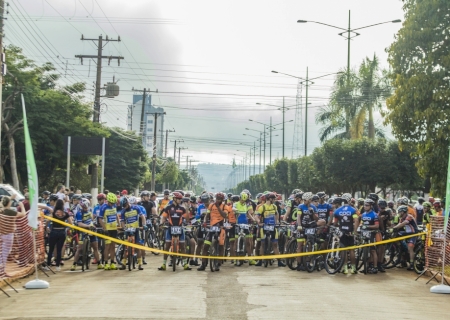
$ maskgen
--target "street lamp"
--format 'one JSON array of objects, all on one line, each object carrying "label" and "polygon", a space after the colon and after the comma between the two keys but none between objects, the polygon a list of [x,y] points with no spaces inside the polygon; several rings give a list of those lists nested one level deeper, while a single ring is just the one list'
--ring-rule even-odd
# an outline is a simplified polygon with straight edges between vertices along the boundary
[{"label": "street lamp", "polygon": [[307,132],[308,114],[308,88],[310,84],[314,84],[313,80],[325,77],[331,75],[340,74],[344,73],[342,71],[334,73],[332,73],[320,76],[310,79],[308,76],[308,66],[307,68],[306,75],[306,79],[296,76],[276,71],[273,70],[270,72],[283,75],[295,78],[303,81],[299,83],[301,83],[305,82],[306,90],[306,94],[305,115],[305,157],[307,154],[307,136],[308,130]]},{"label": "street lamp", "polygon": [[[256,159],[255,161],[256,152],[256,148],[255,144],[258,140],[260,141],[260,145],[259,154],[261,154],[261,138],[259,138],[255,136],[247,134],[242,134],[245,136],[256,138],[256,142],[255,140],[253,148],[254,149],[253,158],[254,162],[253,169],[253,175],[257,174],[256,173],[256,168],[255,170],[256,164]],[[259,166],[261,166],[261,158],[260,156]]]},{"label": "street lamp", "polygon": [[[348,43],[347,69],[348,74],[347,77],[347,81],[349,84],[350,72],[350,40],[360,35],[360,34],[354,31],[359,30],[383,24],[392,23],[399,23],[402,21],[399,19],[397,19],[389,21],[382,22],[353,29],[351,29],[350,22],[350,9],[349,12],[348,28],[343,28],[328,24],[320,22],[307,20],[298,20],[297,23],[305,23],[309,22],[319,24],[338,29],[342,30],[344,31],[338,34],[338,35],[343,37],[347,39]],[[351,33],[355,34],[352,36],[350,36],[350,32]],[[348,35],[344,36],[345,32]]]},{"label": "street lamp", "polygon": [[[261,174],[261,163],[262,149],[261,144],[264,139],[264,157],[265,157],[265,140],[267,133],[265,133],[265,130],[263,131],[247,128],[245,128],[245,130],[254,131],[259,133],[260,135],[259,142],[260,140],[260,144],[259,151],[260,149],[259,156],[259,174]],[[263,140],[262,137],[263,133],[264,134],[264,138]]]},{"label": "street lamp", "polygon": [[[284,127],[285,121],[285,111],[290,109],[287,107],[292,107],[290,106],[285,107],[285,100],[283,96],[283,106],[277,109],[282,111],[283,118],[282,116],[283,122],[282,121],[283,126],[282,145],[282,158],[284,158],[285,144],[285,125]],[[262,105],[278,107],[277,105],[265,104],[259,103],[255,103],[258,105]],[[292,105],[292,106],[296,106],[297,105]],[[293,121],[289,121],[287,122],[291,122]]]}]

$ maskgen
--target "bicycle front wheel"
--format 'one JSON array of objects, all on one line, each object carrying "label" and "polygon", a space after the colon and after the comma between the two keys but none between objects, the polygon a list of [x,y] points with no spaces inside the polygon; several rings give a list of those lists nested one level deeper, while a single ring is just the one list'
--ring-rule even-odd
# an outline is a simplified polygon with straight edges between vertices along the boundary
[{"label": "bicycle front wheel", "polygon": [[86,236],[83,242],[83,246],[82,265],[82,271],[84,272],[85,269],[89,269],[89,261],[90,263],[89,255],[90,241],[88,236]]},{"label": "bicycle front wheel", "polygon": [[[327,272],[327,273],[332,274],[339,272],[343,265],[344,264],[345,256],[348,253],[345,251],[340,251],[336,252],[330,252],[326,255],[326,259],[325,268]],[[336,249],[340,247],[339,243],[334,243],[331,249]]]},{"label": "bicycle front wheel", "polygon": [[[314,255],[310,255],[312,256],[306,256],[304,257],[305,265],[306,268],[309,273],[313,272],[315,268],[316,260]],[[312,242],[308,240],[305,245],[304,248],[304,252],[313,252],[314,250],[314,245]]]},{"label": "bicycle front wheel", "polygon": [[[264,242],[264,254],[265,256],[269,256],[271,252],[270,243],[270,237],[266,235]],[[269,263],[269,259],[263,259],[264,267],[267,267]]]},{"label": "bicycle front wheel", "polygon": [[423,272],[425,268],[425,251],[423,247],[421,246],[416,250],[414,258],[413,266],[416,273],[419,274],[423,273]]},{"label": "bicycle front wheel", "polygon": [[[297,242],[295,238],[288,243],[288,253],[291,254],[297,253]],[[298,262],[296,257],[291,258],[286,259],[287,261],[288,267],[292,270],[296,270],[297,268]]]}]

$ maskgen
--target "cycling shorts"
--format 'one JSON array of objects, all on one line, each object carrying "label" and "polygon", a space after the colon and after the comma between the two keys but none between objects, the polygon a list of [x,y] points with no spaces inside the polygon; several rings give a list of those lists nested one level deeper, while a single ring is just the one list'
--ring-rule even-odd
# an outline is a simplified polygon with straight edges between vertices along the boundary
[{"label": "cycling shorts", "polygon": [[[166,229],[165,236],[165,242],[169,242],[169,244],[172,240],[171,229],[170,227]],[[186,238],[185,232],[183,228],[179,237],[179,241],[180,243],[184,243]]]},{"label": "cycling shorts", "polygon": [[354,236],[353,235],[343,234],[340,239],[340,244],[344,247],[354,246],[355,242],[354,240]]},{"label": "cycling shorts", "polygon": [[91,235],[86,233],[80,232],[80,238],[82,240],[78,242],[81,244],[82,244],[86,236],[90,236],[89,237],[91,243],[97,242],[98,240],[97,236]]},{"label": "cycling shorts", "polygon": [[[221,228],[221,230],[219,236],[219,245],[222,246],[224,245],[225,241],[225,229]],[[205,239],[205,244],[211,244],[212,242],[213,236],[214,236],[216,232],[208,232]]]},{"label": "cycling shorts", "polygon": [[[410,237],[412,238],[408,238],[404,240],[407,245],[410,246],[414,246],[416,242],[417,238],[418,237]],[[404,236],[411,235],[411,234],[404,232],[399,232],[398,236]]]},{"label": "cycling shorts", "polygon": [[[112,238],[117,238],[118,234],[117,230],[106,230],[106,235]],[[111,240],[105,239],[105,244],[111,244]]]},{"label": "cycling shorts", "polygon": [[[134,233],[135,240],[134,238],[134,243],[143,245],[143,237],[141,237],[141,231],[140,229],[136,229]],[[128,232],[125,232],[124,236],[124,240],[126,241],[128,236],[129,236]]]},{"label": "cycling shorts", "polygon": [[197,229],[197,239],[200,240],[204,240],[204,238],[206,234],[206,233],[205,229],[201,226]]},{"label": "cycling shorts", "polygon": [[[246,238],[252,238],[253,236],[253,231],[251,234],[249,229],[242,229],[242,230],[244,233]],[[241,229],[238,224],[236,224],[235,229],[235,238],[237,239],[239,236],[239,232],[240,234]],[[252,228],[250,225],[249,228]]]},{"label": "cycling shorts", "polygon": [[228,237],[230,241],[234,241],[236,236],[236,226],[235,224],[231,224],[233,225],[228,229],[226,229],[227,237]]},{"label": "cycling shorts", "polygon": [[264,231],[263,228],[260,228],[260,235],[261,239],[264,239],[265,237],[265,232],[271,233],[270,234],[271,238],[271,242],[274,243],[278,242],[278,229],[276,228],[272,231]]}]

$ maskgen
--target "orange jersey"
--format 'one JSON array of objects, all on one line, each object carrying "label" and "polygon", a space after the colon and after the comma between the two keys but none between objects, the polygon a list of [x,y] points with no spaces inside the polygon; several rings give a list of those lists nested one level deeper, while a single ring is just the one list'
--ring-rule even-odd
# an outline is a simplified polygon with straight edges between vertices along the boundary
[{"label": "orange jersey", "polygon": [[409,206],[408,207],[408,214],[412,215],[414,218],[415,220],[416,218],[416,211],[412,208]]},{"label": "orange jersey", "polygon": [[236,223],[237,221],[235,213],[232,209],[233,208],[233,204],[232,203],[228,205],[228,222],[231,223]]},{"label": "orange jersey", "polygon": [[160,200],[159,205],[159,212],[162,212],[166,206],[167,206],[170,201],[170,199],[164,199],[164,198]]},{"label": "orange jersey", "polygon": [[[210,215],[210,225],[214,225],[216,224],[224,221],[224,219],[221,215],[215,203],[213,203],[208,206],[208,210]],[[228,214],[229,214],[229,207],[226,205],[222,203],[220,206],[220,209]]]}]

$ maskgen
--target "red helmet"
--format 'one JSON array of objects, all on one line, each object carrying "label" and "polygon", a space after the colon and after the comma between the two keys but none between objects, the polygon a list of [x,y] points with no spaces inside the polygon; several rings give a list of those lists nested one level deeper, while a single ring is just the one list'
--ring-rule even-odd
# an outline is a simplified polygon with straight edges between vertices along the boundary
[{"label": "red helmet", "polygon": [[183,195],[181,193],[177,192],[173,192],[173,198],[180,199],[184,198],[183,197]]},{"label": "red helmet", "polygon": [[121,194],[124,195],[128,195],[128,194],[127,190],[122,190]]},{"label": "red helmet", "polygon": [[219,193],[216,193],[216,200],[224,200],[226,197],[227,196],[223,193],[221,192],[217,192]]},{"label": "red helmet", "polygon": [[97,195],[97,200],[105,200],[106,198],[105,194],[101,193]]}]

